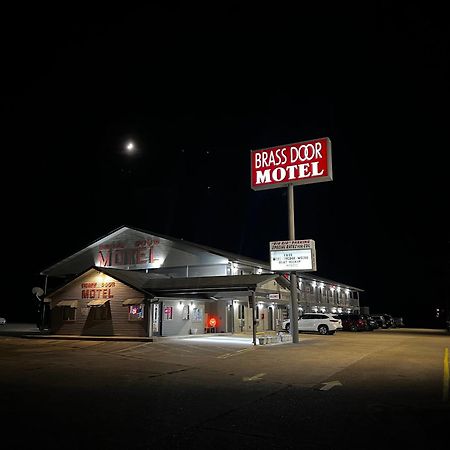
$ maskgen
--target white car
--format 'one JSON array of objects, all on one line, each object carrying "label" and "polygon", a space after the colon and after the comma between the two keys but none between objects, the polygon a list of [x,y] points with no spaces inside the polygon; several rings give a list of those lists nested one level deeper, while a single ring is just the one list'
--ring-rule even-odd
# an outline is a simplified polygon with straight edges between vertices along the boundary
[{"label": "white car", "polygon": [[[298,323],[298,332],[317,332],[322,335],[333,334],[338,330],[342,329],[342,323],[340,319],[330,314],[324,313],[306,313],[299,318]],[[283,322],[283,327],[286,331],[290,332],[290,319],[288,319]]]},{"label": "white car", "polygon": [[6,326],[6,322],[7,323],[5,318],[1,317],[0,318],[0,325],[2,325]]}]

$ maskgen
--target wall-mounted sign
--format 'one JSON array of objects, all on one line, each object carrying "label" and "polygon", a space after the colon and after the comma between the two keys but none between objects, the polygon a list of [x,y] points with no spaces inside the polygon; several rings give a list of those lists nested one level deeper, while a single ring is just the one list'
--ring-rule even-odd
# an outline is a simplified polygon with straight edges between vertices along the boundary
[{"label": "wall-mounted sign", "polygon": [[279,300],[280,298],[280,294],[278,293],[272,293],[268,294],[268,299],[271,300]]},{"label": "wall-mounted sign", "polygon": [[157,257],[155,257],[155,249],[159,244],[159,240],[155,239],[141,239],[139,240],[129,240],[113,241],[99,245],[97,255],[97,260],[96,265],[101,267],[124,268],[128,268],[141,269],[159,267],[160,265]]},{"label": "wall-mounted sign", "polygon": [[270,256],[271,270],[284,272],[289,271],[317,271],[315,244],[314,240],[292,240],[290,241],[276,241],[270,242]]},{"label": "wall-mounted sign", "polygon": [[331,142],[327,137],[318,139],[251,151],[251,189],[258,190],[274,188],[286,186],[289,184],[306,184],[329,181],[332,181],[332,169]]}]

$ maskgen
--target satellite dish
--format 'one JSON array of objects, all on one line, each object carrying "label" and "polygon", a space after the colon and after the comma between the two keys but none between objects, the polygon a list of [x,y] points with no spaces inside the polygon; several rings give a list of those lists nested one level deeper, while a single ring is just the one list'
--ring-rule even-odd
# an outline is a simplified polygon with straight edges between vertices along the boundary
[{"label": "satellite dish", "polygon": [[33,287],[32,292],[34,294],[37,296],[39,296],[43,294],[44,292],[42,288],[38,287]]}]

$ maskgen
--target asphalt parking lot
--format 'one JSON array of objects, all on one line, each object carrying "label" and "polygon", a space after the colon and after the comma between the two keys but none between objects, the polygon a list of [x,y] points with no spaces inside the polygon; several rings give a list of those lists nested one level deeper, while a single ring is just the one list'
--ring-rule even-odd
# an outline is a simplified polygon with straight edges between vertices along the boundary
[{"label": "asphalt parking lot", "polygon": [[10,448],[22,449],[42,443],[47,448],[167,448],[294,448],[391,448],[415,444],[431,449],[447,446],[450,411],[448,395],[448,352],[450,337],[444,330],[392,329],[369,332],[338,332],[333,337],[301,333],[299,344],[252,345],[251,337],[233,337],[219,335],[141,342],[36,339],[17,336],[0,336],[0,398],[2,407],[3,441]]}]

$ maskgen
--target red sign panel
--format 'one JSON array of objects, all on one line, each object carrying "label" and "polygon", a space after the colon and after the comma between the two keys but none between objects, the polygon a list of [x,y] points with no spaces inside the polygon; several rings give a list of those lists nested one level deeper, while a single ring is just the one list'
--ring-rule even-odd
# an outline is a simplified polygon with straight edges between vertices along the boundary
[{"label": "red sign panel", "polygon": [[307,184],[328,181],[332,181],[331,142],[329,138],[322,138],[313,140],[295,143],[269,148],[251,151],[251,189],[258,190],[274,188],[286,186],[289,184]]}]

